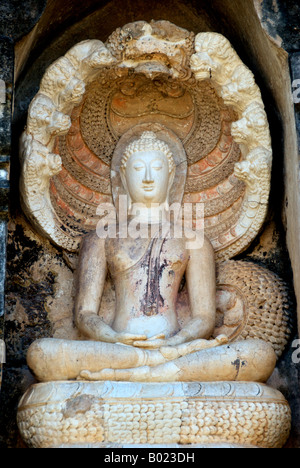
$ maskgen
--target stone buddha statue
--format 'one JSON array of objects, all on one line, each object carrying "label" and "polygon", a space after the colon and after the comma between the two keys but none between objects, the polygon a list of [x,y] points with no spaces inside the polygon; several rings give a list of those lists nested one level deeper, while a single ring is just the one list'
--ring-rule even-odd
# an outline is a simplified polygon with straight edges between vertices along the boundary
[{"label": "stone buddha statue", "polygon": [[[81,248],[77,277],[75,309],[75,324],[87,340],[73,341],[54,339],[42,339],[33,343],[29,349],[27,358],[29,366],[40,381],[72,380],[161,382],[192,381],[246,381],[265,382],[273,371],[276,363],[276,356],[271,345],[261,340],[252,339],[228,344],[228,339],[224,334],[211,339],[215,327],[216,315],[216,281],[214,251],[209,240],[204,235],[201,242],[191,242],[191,235],[177,236],[174,227],[179,220],[170,220],[170,197],[178,163],[169,145],[151,131],[143,131],[123,149],[119,163],[119,177],[128,200],[127,225],[123,226],[120,217],[115,236],[103,238],[93,231],[84,238]],[[110,324],[98,315],[105,282],[108,271],[115,285],[116,301],[115,314]],[[190,320],[180,327],[176,305],[178,291],[184,274],[186,280],[190,309]],[[124,230],[132,219],[147,236],[124,236]]]},{"label": "stone buddha statue", "polygon": [[[27,356],[28,364],[39,381],[28,389],[20,401],[17,416],[20,433],[29,447],[96,447],[145,446],[199,447],[223,443],[238,446],[283,447],[290,431],[291,413],[287,402],[280,392],[265,385],[290,337],[290,319],[292,312],[287,288],[276,275],[252,262],[233,259],[247,248],[259,233],[267,213],[272,155],[269,129],[260,92],[251,73],[239,58],[226,38],[217,33],[191,33],[166,21],[138,22],[116,29],[104,44],[95,40],[78,43],[51,67],[30,107],[21,149],[22,175],[20,184],[24,211],[39,233],[64,251],[70,264],[80,250],[76,273],[74,324],[79,332],[72,341],[65,327],[59,337],[40,339],[31,344]],[[204,204],[205,231],[197,221],[198,202]],[[71,91],[76,80],[82,81],[79,94]],[[47,107],[51,122],[44,118]],[[64,116],[68,125],[60,125]]]}]

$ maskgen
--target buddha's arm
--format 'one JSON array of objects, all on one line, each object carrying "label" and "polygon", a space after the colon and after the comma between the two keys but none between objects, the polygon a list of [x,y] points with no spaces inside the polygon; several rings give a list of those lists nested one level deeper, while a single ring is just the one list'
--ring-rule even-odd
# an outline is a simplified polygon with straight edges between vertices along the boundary
[{"label": "buddha's arm", "polygon": [[90,234],[83,241],[80,253],[77,275],[75,311],[75,321],[78,328],[83,334],[93,340],[115,343],[120,342],[130,344],[137,339],[142,340],[147,337],[123,333],[117,333],[98,316],[99,309],[107,273],[107,264],[105,252],[105,239],[100,239],[94,234]]},{"label": "buddha's arm", "polygon": [[192,318],[187,327],[182,330],[184,332],[186,329],[193,339],[202,338],[210,338],[215,328],[216,316],[216,283],[215,260],[215,254],[212,245],[208,239],[204,237],[204,243],[201,249],[190,250],[190,258],[186,272],[186,279]]},{"label": "buddha's arm", "polygon": [[104,341],[110,341],[113,330],[109,327],[105,326],[104,322],[97,315],[99,309],[107,271],[104,243],[105,241],[91,234],[84,239],[81,247],[76,282],[75,320],[78,329],[85,335],[95,340]]}]

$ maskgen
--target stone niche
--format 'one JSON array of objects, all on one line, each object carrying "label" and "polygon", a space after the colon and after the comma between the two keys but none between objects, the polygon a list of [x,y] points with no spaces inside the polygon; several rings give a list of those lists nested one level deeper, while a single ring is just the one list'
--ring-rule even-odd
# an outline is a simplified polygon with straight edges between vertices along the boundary
[{"label": "stone niche", "polygon": [[[284,282],[284,293],[274,309],[287,312],[283,317],[289,331],[286,335],[278,334],[276,354],[278,358],[276,369],[267,384],[275,390],[268,392],[258,385],[250,390],[264,396],[263,406],[278,404],[283,426],[288,425],[282,393],[291,407],[292,425],[286,447],[300,447],[300,425],[299,366],[293,360],[294,352],[293,341],[297,336],[297,311],[294,299],[293,276],[296,285],[298,276],[298,224],[295,179],[291,161],[297,157],[295,128],[290,108],[290,80],[286,53],[271,40],[263,29],[255,5],[236,0],[206,2],[180,1],[153,2],[149,4],[143,0],[120,2],[111,0],[101,7],[91,0],[83,6],[78,2],[49,2],[36,28],[16,46],[16,89],[14,127],[14,158],[11,171],[11,216],[8,226],[8,250],[5,331],[7,357],[0,398],[0,438],[2,447],[24,447],[16,425],[17,404],[28,388],[36,382],[26,363],[26,351],[36,339],[50,337],[79,341],[82,337],[75,326],[73,318],[74,296],[74,272],[77,266],[76,240],[68,233],[88,231],[95,223],[93,208],[97,201],[97,190],[110,201],[109,176],[105,171],[105,167],[120,136],[129,129],[127,120],[136,118],[134,106],[142,107],[138,92],[135,102],[124,111],[119,98],[132,95],[130,77],[111,78],[108,70],[104,69],[100,81],[86,83],[88,91],[87,98],[74,107],[62,109],[71,117],[71,132],[66,136],[57,137],[50,151],[63,157],[63,172],[55,173],[55,160],[50,184],[49,199],[68,236],[68,246],[53,237],[46,224],[24,215],[31,200],[19,203],[19,139],[24,129],[30,104],[40,87],[45,71],[59,58],[65,56],[75,44],[88,39],[105,42],[118,28],[138,20],[165,20],[194,33],[218,32],[229,40],[242,60],[251,70],[260,89],[270,128],[273,154],[272,173],[268,208],[263,214],[263,221],[253,236],[229,254],[222,247],[222,237],[212,222],[209,227],[220,261],[234,259],[231,270],[219,272],[222,284],[228,284],[228,277],[239,276],[239,262],[246,268],[267,268],[265,283],[277,286],[277,277]],[[156,96],[155,105],[160,102],[160,95],[168,95],[159,124],[170,126],[184,142],[189,164],[193,164],[196,153],[200,152],[203,158],[215,148],[211,141],[219,141],[222,132],[223,156],[230,145],[230,125],[237,120],[239,109],[230,110],[223,108],[221,116],[214,109],[220,108],[220,98],[212,87],[201,84],[199,90],[184,84],[184,91],[173,88],[166,91],[166,82],[159,88],[143,69],[136,87]],[[228,308],[226,287],[220,291],[216,333],[228,332],[233,340],[243,330],[247,338],[243,312]],[[238,177],[231,186],[232,200],[224,197],[222,210],[218,212],[212,201],[206,206],[208,219],[217,216],[230,208],[232,217],[236,216],[245,197],[245,182]],[[88,172],[75,174],[70,155],[82,151],[78,125],[85,142],[94,155],[101,156],[101,168],[94,165]],[[215,397],[240,400],[243,394],[243,385],[237,384],[229,388],[220,385],[213,390],[209,384],[203,384],[195,404],[200,405],[204,394]],[[188,179],[186,196],[210,188],[209,176],[199,179],[201,168],[196,168]],[[193,386],[177,384],[171,403],[184,412],[187,397],[197,393]],[[99,390],[90,382],[88,391],[93,401],[86,401],[83,389],[82,402],[101,412],[106,411],[98,404]],[[100,115],[98,110],[106,100],[112,82],[117,84],[109,115]],[[102,304],[103,310],[111,310],[114,304],[114,292],[108,280]],[[252,307],[263,308],[268,299],[264,295],[263,286],[253,283],[259,294]],[[227,166],[230,182],[232,165],[243,159],[238,142],[230,155],[231,169]],[[20,423],[26,425],[26,405],[40,402],[29,394],[21,401],[25,408]],[[100,145],[103,120],[107,123],[105,147]],[[80,194],[72,182],[76,178],[88,190]],[[93,170],[102,186],[94,190],[95,179],[87,177]],[[242,282],[237,288],[236,304],[244,294]],[[108,389],[113,399],[121,397],[113,385]],[[280,443],[267,434],[267,446],[275,446]],[[71,418],[73,409],[61,407],[61,402],[55,401],[59,411],[69,411]],[[185,126],[181,125],[181,108],[186,109]],[[194,128],[200,129],[201,140],[195,141]],[[207,116],[206,120],[196,117],[195,104],[199,114]],[[151,390],[160,403],[156,386]],[[145,443],[141,434],[134,443]],[[86,155],[85,164],[96,163]],[[94,201],[83,206],[84,197]],[[52,391],[44,383],[45,389],[43,396]],[[184,318],[184,288],[181,297]],[[147,125],[147,116],[144,112],[142,123]],[[231,311],[224,322],[224,310]],[[98,139],[90,131],[96,128]],[[201,129],[204,120],[209,127]],[[67,391],[73,392],[71,381]],[[56,104],[62,107],[66,104],[62,101]],[[243,434],[238,442],[244,444]],[[70,200],[70,192],[77,195]],[[179,443],[186,443],[183,435]],[[46,94],[52,90],[44,88]]]}]

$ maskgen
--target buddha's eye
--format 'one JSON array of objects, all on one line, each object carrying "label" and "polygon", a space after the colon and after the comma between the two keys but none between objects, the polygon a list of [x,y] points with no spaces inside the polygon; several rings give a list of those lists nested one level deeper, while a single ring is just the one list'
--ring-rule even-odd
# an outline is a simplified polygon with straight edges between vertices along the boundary
[{"label": "buddha's eye", "polygon": [[160,171],[162,169],[162,165],[161,165],[155,164],[157,165],[152,166],[153,169],[157,171]]},{"label": "buddha's eye", "polygon": [[140,165],[135,165],[134,168],[136,171],[140,171],[144,169],[144,166]]}]

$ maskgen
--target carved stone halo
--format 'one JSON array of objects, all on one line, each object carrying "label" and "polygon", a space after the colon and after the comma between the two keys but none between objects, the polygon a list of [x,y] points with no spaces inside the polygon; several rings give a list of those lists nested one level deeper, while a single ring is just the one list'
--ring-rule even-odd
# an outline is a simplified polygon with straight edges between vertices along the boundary
[{"label": "carved stone halo", "polygon": [[120,173],[120,168],[121,162],[125,149],[132,141],[136,140],[146,131],[151,131],[156,134],[157,138],[167,143],[172,153],[176,168],[174,180],[170,194],[170,204],[182,202],[187,174],[187,160],[184,148],[182,142],[171,130],[160,124],[154,123],[144,123],[135,126],[125,133],[120,139],[115,149],[111,164],[111,184],[113,200],[115,205],[117,204],[119,195],[125,195],[126,193],[121,180]]},{"label": "carved stone halo", "polygon": [[[179,165],[169,203],[182,200],[182,191],[185,186],[183,201],[187,203],[204,203],[204,231],[215,249],[217,263],[232,258],[246,249],[260,231],[267,213],[272,161],[270,131],[260,91],[251,72],[243,63],[225,37],[213,32],[194,34],[166,21],[138,22],[128,24],[112,33],[105,44],[98,40],[87,40],[74,45],[64,56],[54,62],[44,75],[39,91],[29,107],[28,118],[20,149],[21,167],[20,191],[23,209],[37,230],[61,248],[71,252],[77,252],[83,235],[95,229],[99,219],[96,208],[102,203],[112,203],[109,179],[111,156],[120,137],[115,154],[134,137],[138,136],[138,128],[151,131],[158,124],[157,132],[173,149],[174,155],[186,152],[188,165],[186,181],[186,162]],[[121,186],[117,169],[113,168],[113,199],[120,193]]]}]

